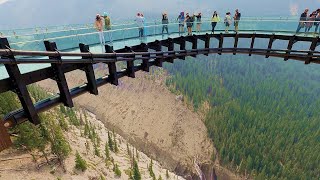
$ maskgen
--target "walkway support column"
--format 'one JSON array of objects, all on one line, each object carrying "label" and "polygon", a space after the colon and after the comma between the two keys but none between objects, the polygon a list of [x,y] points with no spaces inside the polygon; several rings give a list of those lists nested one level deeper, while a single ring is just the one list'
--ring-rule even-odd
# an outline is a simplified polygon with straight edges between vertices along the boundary
[{"label": "walkway support column", "polygon": [[[87,89],[91,94],[98,95],[98,90],[96,82],[95,74],[94,73],[93,64],[85,64],[83,70],[85,71],[87,79]],[[79,44],[80,51],[85,53],[86,52],[90,52],[89,50],[89,46],[82,43]],[[90,59],[90,57],[82,57],[82,59]],[[92,56],[91,59],[93,60]]]},{"label": "walkway support column", "polygon": [[254,47],[255,40],[256,36],[256,33],[253,33],[251,39],[250,49],[249,56],[253,55],[252,54],[252,51]]},{"label": "walkway support column", "polygon": [[[17,95],[20,101],[26,115],[30,122],[34,124],[40,124],[40,119],[33,104],[32,100],[28,91],[27,88],[26,82],[23,77],[19,69],[17,64],[5,64],[5,67],[9,75],[11,82],[12,85],[14,89],[13,92],[15,92]],[[10,52],[10,46],[8,40],[5,38],[0,38],[0,49],[8,49]],[[9,121],[5,123],[9,123],[10,124],[5,124],[7,128],[8,127],[14,125],[18,122],[16,121],[18,120],[12,119]],[[14,62],[15,58],[12,54],[7,56],[1,56],[1,58],[5,59],[9,59]]]},{"label": "walkway support column", "polygon": [[[181,36],[178,38],[173,39],[173,42],[179,45],[180,45],[180,50],[186,50],[185,46],[186,48],[186,38],[183,36]],[[185,56],[183,56],[181,57],[180,55],[179,59],[185,60]]]},{"label": "walkway support column", "polygon": [[314,50],[315,52],[315,48],[319,45],[319,36],[315,37],[312,41],[312,42],[310,46],[310,50],[309,48],[310,52],[309,51],[308,55],[310,57],[306,58],[305,64],[310,64],[310,62],[311,62],[313,58],[312,59],[313,53]]},{"label": "walkway support column", "polygon": [[[156,40],[155,42],[148,43],[148,48],[155,50],[157,52],[161,52],[162,50],[162,46],[160,41]],[[156,58],[155,61],[155,65],[159,67],[162,67],[163,63],[163,60],[165,59],[161,58]]]},{"label": "walkway support column", "polygon": [[[106,63],[108,64],[109,74],[109,76],[111,84],[116,85],[117,87],[118,83],[118,79],[117,72],[116,63],[115,61],[113,62]],[[116,53],[113,50],[113,46],[105,45],[106,54],[107,53]],[[117,58],[115,57],[114,57],[115,59]]]},{"label": "walkway support column", "polygon": [[297,43],[296,36],[297,35],[292,35],[294,36],[290,37],[290,40],[289,40],[287,48],[288,52],[286,52],[286,55],[284,59],[286,62],[289,58],[289,56],[287,56],[291,53],[288,51],[291,51],[293,46],[296,41]]},{"label": "walkway support column", "polygon": [[[169,39],[163,40],[162,39],[161,44],[169,49],[167,50],[169,51],[174,51],[174,43],[172,39],[171,38],[167,38]],[[174,63],[174,61],[175,57],[168,57],[170,58],[165,58],[165,61],[170,63]],[[168,53],[168,55],[175,55],[175,53]]]},{"label": "walkway support column", "polygon": [[[62,64],[52,63],[51,66],[55,74],[54,79],[56,82],[58,86],[60,94],[60,99],[62,103],[66,106],[71,108],[74,106],[70,93],[66,79],[63,69],[63,65]],[[59,53],[55,42],[44,41],[45,46],[47,51],[55,51]],[[55,56],[49,56],[49,59],[54,59],[61,60],[61,56],[57,55],[59,56],[53,57]]]}]

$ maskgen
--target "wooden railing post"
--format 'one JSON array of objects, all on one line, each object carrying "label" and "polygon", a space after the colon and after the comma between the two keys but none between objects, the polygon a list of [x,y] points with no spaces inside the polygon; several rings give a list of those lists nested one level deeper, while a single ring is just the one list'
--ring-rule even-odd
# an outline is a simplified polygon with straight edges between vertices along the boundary
[{"label": "wooden railing post", "polygon": [[[91,94],[98,95],[98,90],[96,82],[95,73],[94,74],[93,64],[86,64],[83,70],[85,71],[87,79],[87,88],[88,90]],[[79,46],[81,52],[90,52],[89,50],[89,46],[82,43],[80,43]],[[82,59],[91,59],[87,57],[86,57],[82,57]]]},{"label": "wooden railing post", "polygon": [[239,34],[237,33],[236,32],[235,37],[234,46],[233,55],[236,55],[236,50],[238,46]]},{"label": "wooden railing post", "polygon": [[224,40],[224,36],[221,32],[220,34],[219,43],[218,49],[219,47],[219,53],[217,54],[221,55],[222,53],[223,44]]},{"label": "wooden railing post", "polygon": [[[74,105],[72,99],[66,79],[63,69],[63,65],[62,64],[52,63],[51,66],[55,74],[54,80],[55,80],[58,86],[60,94],[60,99],[63,104],[68,107],[72,108]],[[55,42],[44,41],[45,47],[47,51],[57,51],[58,53],[58,50]],[[49,56],[49,59],[54,59],[61,60],[61,56],[53,57]]]},{"label": "wooden railing post", "polygon": [[[288,43],[287,50],[290,50],[288,51],[292,50],[292,48],[294,44],[296,41],[296,35],[292,35],[294,36],[290,37],[290,39]],[[286,62],[289,58],[289,56],[287,56],[291,53],[290,52],[286,52],[286,56],[287,55],[284,59]]]},{"label": "wooden railing post", "polygon": [[313,53],[314,50],[315,52],[315,48],[318,46],[319,42],[319,36],[318,36],[313,39],[309,49],[310,53],[309,51],[308,56],[310,57],[306,58],[305,64],[310,64],[310,62],[311,62],[313,58],[312,59]]},{"label": "wooden railing post", "polygon": [[[186,50],[186,37],[182,36],[181,36],[178,38],[173,39],[173,42],[179,45],[180,45],[180,50]],[[185,60],[185,56],[181,57],[180,55],[179,59]]]},{"label": "wooden railing post", "polygon": [[269,40],[268,47],[268,49],[265,57],[268,58],[269,58],[270,54],[269,56],[270,52],[270,51],[272,48],[273,43],[275,39],[273,38],[275,38],[275,34],[272,34],[272,35]]},{"label": "wooden railing post", "polygon": [[252,51],[254,47],[255,40],[256,36],[256,33],[253,33],[251,39],[250,49],[249,56],[253,55],[252,54]]},{"label": "wooden railing post", "polygon": [[[116,62],[111,62],[107,63],[108,65],[109,72],[109,76],[111,83],[112,84],[117,86],[119,82],[118,83],[118,78],[117,71]],[[106,54],[107,53],[115,53],[114,49],[113,51],[113,46],[105,45]],[[115,57],[114,57],[115,59],[117,58]]]},{"label": "wooden railing post", "polygon": [[[26,86],[25,81],[19,69],[17,64],[5,64],[5,67],[10,77],[11,82],[13,87],[14,87],[14,91],[17,95],[28,118],[30,122],[34,124],[38,124],[40,123],[40,119],[33,104],[32,100]],[[10,51],[10,46],[8,40],[5,38],[0,38],[0,49],[9,49]],[[15,56],[1,56],[1,58],[15,60]],[[7,123],[12,123],[9,125],[16,124],[15,120],[10,120],[12,121]]]},{"label": "wooden railing post", "polygon": [[[155,42],[148,43],[148,47],[151,49],[155,50],[157,52],[161,52],[162,50],[162,45],[160,41],[156,40]],[[162,67],[163,63],[163,60],[165,59],[161,58],[156,58],[155,61],[156,62],[155,65],[159,67]]]},{"label": "wooden railing post", "polygon": [[[164,46],[168,48],[168,51],[174,51],[174,43],[172,39],[170,38],[167,39],[162,41],[161,44]],[[174,63],[174,61],[175,57],[167,57],[169,58],[165,58],[165,61],[170,63]],[[175,55],[172,53],[168,53],[168,55]]]}]

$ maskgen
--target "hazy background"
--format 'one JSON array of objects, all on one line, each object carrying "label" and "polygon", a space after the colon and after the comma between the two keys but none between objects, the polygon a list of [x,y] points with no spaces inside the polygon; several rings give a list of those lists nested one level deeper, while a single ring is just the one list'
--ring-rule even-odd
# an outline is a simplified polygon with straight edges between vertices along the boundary
[{"label": "hazy background", "polygon": [[243,16],[290,16],[300,14],[303,9],[308,7],[312,10],[320,7],[320,0],[228,0],[230,1],[222,0],[112,0],[114,1],[106,0],[0,0],[0,29],[7,29],[29,27],[68,24],[75,24],[88,23],[93,21],[96,14],[99,13],[108,12],[114,21],[127,20],[133,19],[137,11],[144,13],[146,18],[149,19],[160,17],[159,14],[165,11],[169,13],[169,17],[175,18],[180,11],[197,12],[202,12],[206,16],[210,16],[215,9],[221,14],[229,11],[234,12],[234,9],[239,8]]}]

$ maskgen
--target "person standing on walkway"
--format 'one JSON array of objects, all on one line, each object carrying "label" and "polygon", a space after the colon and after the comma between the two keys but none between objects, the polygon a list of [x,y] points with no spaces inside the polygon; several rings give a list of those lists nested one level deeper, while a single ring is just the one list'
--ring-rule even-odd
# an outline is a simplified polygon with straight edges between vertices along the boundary
[{"label": "person standing on walkway", "polygon": [[227,33],[229,33],[229,28],[232,23],[231,14],[230,12],[227,12],[224,20],[225,26],[226,26],[225,31]]},{"label": "person standing on walkway", "polygon": [[297,28],[296,33],[299,33],[301,29],[305,27],[306,19],[307,21],[308,13],[309,9],[307,7],[304,12],[301,14],[299,23]]},{"label": "person standing on walkway", "polygon": [[111,30],[111,22],[110,18],[106,12],[104,12],[104,17],[103,15],[104,19],[104,23],[105,29],[106,30],[109,37],[109,41],[111,44],[113,40],[112,39],[112,32],[107,32]]},{"label": "person standing on walkway", "polygon": [[313,12],[313,14],[312,12],[306,20],[305,27],[306,25],[305,32],[307,34],[309,32],[313,25],[316,18],[316,12]]},{"label": "person standing on walkway", "polygon": [[141,39],[144,35],[144,18],[142,14],[143,13],[137,13],[136,19],[135,20],[139,29],[139,36]]},{"label": "person standing on walkway", "polygon": [[169,22],[168,18],[167,13],[163,13],[162,16],[162,26],[163,24],[162,29],[162,37],[164,33],[164,30],[166,30],[166,31],[169,36],[168,27]]},{"label": "person standing on walkway", "polygon": [[184,12],[180,12],[180,14],[177,19],[179,23],[179,35],[181,35],[181,33],[184,33],[184,25],[185,19]]},{"label": "person standing on walkway", "polygon": [[189,12],[188,14],[187,12],[185,22],[186,22],[188,33],[188,35],[192,35],[192,31],[193,21],[193,17],[189,16]]},{"label": "person standing on walkway", "polygon": [[[316,12],[316,16],[315,21],[317,22],[314,23],[315,27],[315,33],[317,33],[320,23],[320,9],[317,9]],[[320,34],[320,29],[319,32]]]},{"label": "person standing on walkway", "polygon": [[196,17],[197,25],[196,30],[199,34],[201,30],[201,22],[202,14],[201,13],[197,13],[199,14],[194,17]]},{"label": "person standing on walkway", "polygon": [[234,20],[235,32],[238,33],[238,31],[239,27],[238,29],[240,18],[241,18],[241,14],[237,8],[235,11],[235,14],[233,18],[234,18]]},{"label": "person standing on walkway", "polygon": [[220,18],[217,12],[215,10],[211,20],[212,30],[212,34],[214,34],[214,31],[216,26],[219,21],[220,23]]},{"label": "person standing on walkway", "polygon": [[98,32],[99,36],[100,44],[101,44],[102,52],[104,52],[104,48],[105,42],[103,31],[103,21],[102,17],[98,14],[96,16],[95,23],[95,27]]}]

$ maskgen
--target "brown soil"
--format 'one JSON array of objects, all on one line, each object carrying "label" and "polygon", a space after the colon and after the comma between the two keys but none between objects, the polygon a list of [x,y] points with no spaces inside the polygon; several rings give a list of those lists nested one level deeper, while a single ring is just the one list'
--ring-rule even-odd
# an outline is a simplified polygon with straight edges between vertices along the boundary
[{"label": "brown soil", "polygon": [[[97,115],[98,119],[104,123],[109,128],[113,129],[131,143],[137,148],[158,161],[170,169],[175,170],[178,174],[195,173],[193,162],[194,158],[201,164],[212,164],[211,157],[214,150],[212,142],[207,136],[207,131],[205,126],[199,115],[188,108],[184,102],[176,98],[176,96],[168,90],[164,83],[164,75],[163,71],[156,71],[156,73],[145,73],[141,72],[137,73],[135,79],[125,77],[120,79],[119,86],[114,86],[109,84],[99,88],[99,95],[97,96],[86,94],[74,99],[75,103],[85,108],[91,112]],[[84,73],[79,71],[75,71],[66,75],[69,87],[73,87],[83,84],[86,79]],[[39,83],[40,86],[50,91],[57,92],[57,87],[55,82],[51,80],[46,80]],[[224,179],[234,179],[235,175],[216,169],[216,173]],[[98,74],[104,73],[100,71]]]}]

